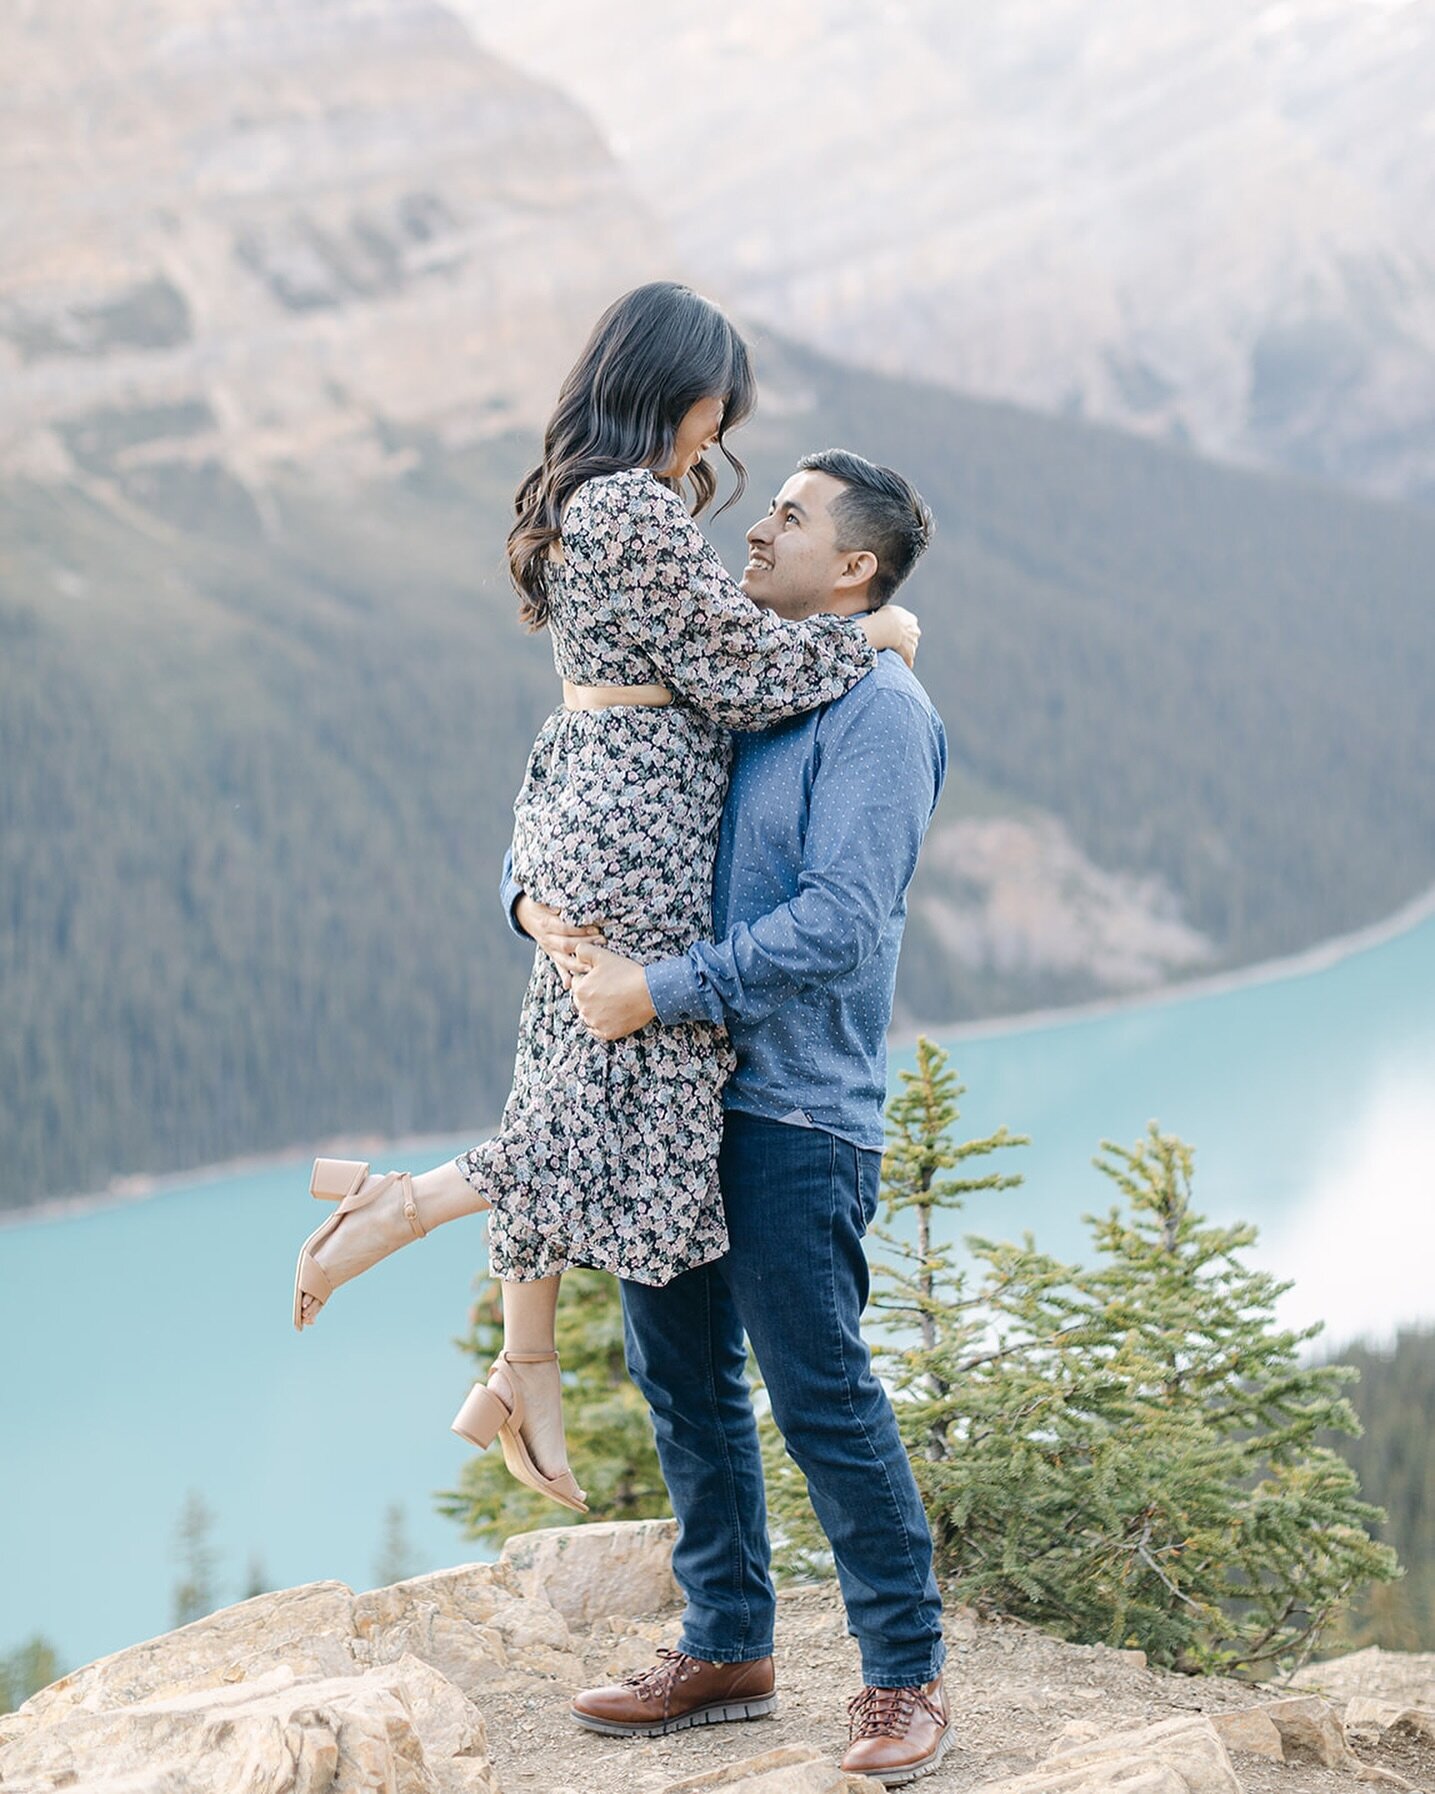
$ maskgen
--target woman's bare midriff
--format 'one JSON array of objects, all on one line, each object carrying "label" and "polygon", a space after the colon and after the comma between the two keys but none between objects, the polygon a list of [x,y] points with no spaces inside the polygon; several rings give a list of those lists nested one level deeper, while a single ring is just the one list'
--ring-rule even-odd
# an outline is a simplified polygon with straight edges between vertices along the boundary
[{"label": "woman's bare midriff", "polygon": [[571,710],[592,710],[615,707],[662,707],[673,702],[673,693],[659,684],[629,685],[578,685],[564,679],[563,698],[565,707]]}]

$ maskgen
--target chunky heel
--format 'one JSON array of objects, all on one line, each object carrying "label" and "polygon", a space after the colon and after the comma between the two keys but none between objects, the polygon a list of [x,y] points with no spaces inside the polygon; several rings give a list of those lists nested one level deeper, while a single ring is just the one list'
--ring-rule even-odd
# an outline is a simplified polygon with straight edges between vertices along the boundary
[{"label": "chunky heel", "polygon": [[510,1411],[492,1390],[482,1383],[475,1383],[451,1425],[451,1429],[480,1449],[486,1449],[493,1443],[501,1428],[510,1419]]},{"label": "chunky heel", "polygon": [[515,1479],[572,1511],[587,1513],[586,1496],[567,1466],[555,1476],[545,1476],[534,1463],[521,1433],[524,1414],[522,1396],[505,1369],[508,1364],[557,1361],[557,1352],[511,1352],[504,1349],[491,1367],[487,1384],[475,1384],[451,1425],[451,1429],[483,1450],[498,1438],[507,1468]]},{"label": "chunky heel", "polygon": [[324,1158],[316,1158],[311,1176],[310,1193],[318,1200],[341,1201],[361,1191],[371,1168],[368,1162],[352,1161]]}]

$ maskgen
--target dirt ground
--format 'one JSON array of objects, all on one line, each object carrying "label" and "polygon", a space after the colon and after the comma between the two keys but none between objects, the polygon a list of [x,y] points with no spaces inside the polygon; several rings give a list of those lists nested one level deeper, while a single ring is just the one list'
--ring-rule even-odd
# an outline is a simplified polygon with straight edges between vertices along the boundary
[{"label": "dirt ground", "polygon": [[[486,1693],[479,1701],[489,1724],[490,1746],[505,1794],[658,1794],[674,1781],[784,1745],[810,1744],[838,1759],[846,1743],[845,1701],[860,1685],[859,1657],[845,1625],[836,1585],[785,1590],[780,1599],[777,1645],[778,1712],[766,1720],[689,1729],[660,1739],[616,1739],[584,1731],[567,1716],[568,1687],[526,1682]],[[1248,1706],[1287,1690],[1260,1691],[1242,1683],[1154,1671],[1107,1647],[1069,1645],[1019,1621],[983,1621],[961,1608],[949,1616],[945,1683],[954,1707],[954,1741],[940,1769],[913,1785],[924,1794],[958,1794],[1040,1765],[1066,1720],[1083,1719],[1113,1728],[1183,1712],[1213,1713]],[[1349,1794],[1373,1784],[1310,1764],[1284,1765],[1244,1753],[1231,1758],[1246,1794]],[[1394,1738],[1377,1749],[1356,1747],[1361,1761],[1396,1771],[1424,1794],[1435,1794],[1435,1747]],[[588,1641],[589,1683],[612,1680],[614,1640],[607,1636]],[[677,1617],[661,1629],[665,1642],[676,1643]]]}]

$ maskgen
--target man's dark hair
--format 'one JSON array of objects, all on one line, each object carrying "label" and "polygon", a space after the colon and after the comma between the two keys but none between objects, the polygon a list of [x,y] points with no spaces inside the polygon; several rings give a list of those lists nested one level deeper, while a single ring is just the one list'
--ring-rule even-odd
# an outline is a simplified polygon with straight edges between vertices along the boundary
[{"label": "man's dark hair", "polygon": [[840,551],[865,550],[875,555],[878,565],[868,591],[875,610],[891,598],[931,540],[934,524],[930,509],[912,483],[896,472],[844,449],[830,449],[803,456],[799,468],[823,473],[841,482],[847,490],[833,500],[829,508],[837,527],[837,546]]}]

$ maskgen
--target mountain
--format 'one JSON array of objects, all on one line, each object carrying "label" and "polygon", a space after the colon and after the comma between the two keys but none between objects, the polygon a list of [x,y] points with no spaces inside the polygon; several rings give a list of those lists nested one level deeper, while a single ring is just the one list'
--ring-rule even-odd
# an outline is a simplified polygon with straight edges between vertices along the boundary
[{"label": "mountain", "polygon": [[754,317],[844,360],[1042,409],[1083,414],[1233,461],[1330,476],[1382,495],[1435,499],[1435,0],[1288,0],[1253,7],[1244,0],[1018,0],[995,11],[925,0],[878,7],[840,0],[776,9],[753,0],[682,13],[646,0],[579,9],[557,0],[452,0],[481,41],[570,90],[603,128],[640,194],[669,227],[687,266]]},{"label": "mountain", "polygon": [[662,230],[636,199],[586,117],[562,96],[478,50],[453,16],[431,0],[82,0],[58,9],[29,1],[0,11],[0,65],[6,69],[0,161],[7,225],[0,253],[0,473],[103,481],[116,455],[130,468],[187,468],[196,481],[215,462],[258,493],[276,463],[300,463],[338,483],[384,469],[389,424],[419,423],[451,442],[540,421],[575,345],[609,297],[667,263]]},{"label": "mountain", "polygon": [[[11,1205],[273,1147],[465,1127],[496,1115],[508,1086],[526,957],[496,909],[496,877],[527,750],[556,693],[548,642],[520,631],[501,556],[512,498],[558,376],[606,299],[665,259],[661,230],[572,102],[477,51],[449,14],[418,0],[86,0],[79,12],[26,5],[0,18],[8,230],[0,254],[0,828],[0,1204]],[[1386,914],[1435,880],[1435,518],[1312,483],[1216,467],[1179,448],[851,367],[769,332],[756,340],[763,407],[735,442],[753,471],[750,495],[711,527],[734,565],[743,528],[805,450],[841,442],[904,468],[933,502],[939,535],[907,592],[928,620],[920,671],[948,724],[953,771],[912,896],[898,1019],[932,1024],[1122,990],[1295,949]]]},{"label": "mountain", "polygon": [[[223,465],[132,464],[120,448],[87,483],[0,482],[0,808],[7,846],[0,892],[0,1202],[14,1203],[297,1142],[455,1129],[496,1114],[507,1088],[526,957],[497,910],[496,879],[526,752],[556,693],[548,642],[522,633],[501,561],[511,490],[536,448],[527,432],[451,446],[435,432],[390,424],[393,473],[334,493],[323,470],[275,469],[261,505]],[[953,771],[913,895],[898,998],[904,1019],[938,1022],[1121,987],[1102,958],[1014,960],[989,926],[1004,889],[988,858],[961,849],[962,831],[1014,826],[1018,869],[1045,841],[1050,884],[1088,921],[1093,883],[1186,945],[1201,936],[1209,964],[1236,964],[1301,946],[1382,914],[1435,880],[1435,621],[1427,602],[1435,519],[1292,482],[1233,472],[1111,432],[863,374],[771,338],[757,345],[766,406],[736,441],[753,471],[750,497],[714,525],[732,563],[740,530],[805,449],[846,441],[903,465],[932,500],[940,531],[907,594],[927,619],[920,670],[949,727]]]}]

